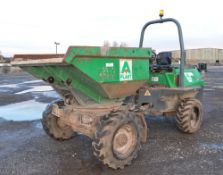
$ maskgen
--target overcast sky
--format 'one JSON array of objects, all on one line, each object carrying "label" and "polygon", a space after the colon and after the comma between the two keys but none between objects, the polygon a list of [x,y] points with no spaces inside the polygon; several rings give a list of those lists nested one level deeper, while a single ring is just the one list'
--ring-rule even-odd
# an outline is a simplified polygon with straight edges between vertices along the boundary
[{"label": "overcast sky", "polygon": [[[216,48],[223,48],[223,37],[222,6],[223,2],[219,0],[130,0],[0,0],[0,51],[5,55],[12,55],[15,53],[38,53],[55,52],[55,41],[60,42],[59,52],[64,53],[69,45],[93,45],[102,46],[104,41],[108,41],[112,44],[114,40],[119,43],[124,42],[129,46],[134,47],[138,47],[140,31],[142,27],[147,21],[159,18],[158,14],[160,9],[165,9],[165,17],[169,17],[176,18],[181,23],[183,31],[186,49],[207,47]],[[145,47],[151,47],[157,50],[174,50],[179,48],[176,27],[172,24],[162,24],[152,27],[147,30],[145,38]]]}]

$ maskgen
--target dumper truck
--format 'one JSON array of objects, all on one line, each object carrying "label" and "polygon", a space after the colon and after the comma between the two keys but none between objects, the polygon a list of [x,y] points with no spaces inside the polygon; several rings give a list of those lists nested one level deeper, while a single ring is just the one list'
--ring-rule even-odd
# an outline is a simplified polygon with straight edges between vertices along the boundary
[{"label": "dumper truck", "polygon": [[[143,143],[147,141],[148,132],[145,116],[149,115],[158,116],[173,116],[176,120],[176,125],[180,131],[191,134],[198,131],[202,123],[203,111],[201,100],[204,83],[199,72],[196,68],[192,67],[186,65],[182,30],[179,22],[172,18],[164,18],[160,13],[160,19],[151,21],[145,24],[142,29],[140,38],[139,47],[104,47],[70,46],[65,55],[17,55],[14,59],[11,64],[19,67],[33,75],[37,78],[49,83],[62,98],[54,101],[48,105],[43,113],[42,120],[43,128],[48,135],[54,139],[61,141],[70,139],[80,133],[87,136],[92,139],[93,154],[104,164],[113,169],[121,169],[132,163],[132,160],[136,158]],[[155,24],[159,24],[170,22],[176,24],[178,31],[181,55],[179,66],[171,64],[171,57],[166,54],[157,54],[150,48],[143,48],[144,34],[148,26]]]}]

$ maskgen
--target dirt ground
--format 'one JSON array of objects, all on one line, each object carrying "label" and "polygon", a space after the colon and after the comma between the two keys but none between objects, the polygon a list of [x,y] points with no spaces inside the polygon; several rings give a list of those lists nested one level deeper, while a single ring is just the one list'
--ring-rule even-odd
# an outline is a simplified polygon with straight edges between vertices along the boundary
[{"label": "dirt ground", "polygon": [[[216,175],[223,175],[223,75],[223,67],[209,67],[208,71],[205,75],[206,85],[204,89],[203,101],[204,111],[204,120],[201,128],[196,134],[184,134],[178,131],[176,127],[174,118],[155,117],[147,116],[148,132],[148,141],[144,144],[140,153],[136,160],[129,166],[122,170],[112,170],[102,165],[92,154],[91,140],[84,136],[80,135],[71,140],[63,142],[54,141],[45,134],[41,125],[40,120],[26,121],[10,121],[4,119],[4,113],[0,113],[0,143],[0,175],[29,175],[33,174],[46,175],[73,175],[77,174],[84,175],[89,175],[93,174],[102,175],[113,175],[158,174],[162,174],[203,175],[207,174]],[[35,99],[45,103],[57,98],[34,93],[16,94],[15,93],[26,89],[26,86],[19,86],[18,88],[10,89],[0,85],[0,106],[6,106],[10,104]],[[32,76],[23,73],[18,75],[0,75],[0,83],[3,85],[35,80]],[[37,84],[45,85],[41,81]]]}]

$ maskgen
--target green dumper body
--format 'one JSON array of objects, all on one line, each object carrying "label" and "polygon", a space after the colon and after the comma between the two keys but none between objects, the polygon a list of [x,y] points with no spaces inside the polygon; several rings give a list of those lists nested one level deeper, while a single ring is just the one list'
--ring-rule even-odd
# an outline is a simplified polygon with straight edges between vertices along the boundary
[{"label": "green dumper body", "polygon": [[[152,72],[150,70],[150,60],[153,56],[152,48],[136,48],[124,47],[126,48],[112,47],[108,48],[104,47],[74,47],[70,47],[65,55],[61,57],[61,55],[49,55],[49,57],[40,55],[35,55],[35,59],[33,59],[34,55],[32,56],[16,55],[12,65],[17,65],[34,76],[50,83],[55,88],[59,88],[60,90],[77,92],[98,103],[102,103],[108,101],[116,101],[135,94],[138,89],[144,86],[159,86],[173,88],[178,87],[179,73],[179,68],[174,66],[171,72],[166,71]],[[184,79],[184,83],[185,87],[199,86],[203,86],[204,83],[199,72],[193,68],[185,68]]]}]

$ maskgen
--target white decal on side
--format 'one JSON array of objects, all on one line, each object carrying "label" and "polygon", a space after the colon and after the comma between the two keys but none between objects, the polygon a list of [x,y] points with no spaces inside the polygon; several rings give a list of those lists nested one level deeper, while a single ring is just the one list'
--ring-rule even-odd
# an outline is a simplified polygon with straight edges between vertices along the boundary
[{"label": "white decal on side", "polygon": [[157,77],[153,77],[150,79],[154,82],[158,82],[159,80],[159,78]]},{"label": "white decal on side", "polygon": [[106,63],[106,67],[114,67],[114,64],[112,63]]},{"label": "white decal on side", "polygon": [[120,81],[132,80],[132,60],[128,60],[120,59],[119,64],[120,64],[119,67],[120,65],[119,70],[120,70],[119,73],[119,77]]},{"label": "white decal on side", "polygon": [[192,82],[193,79],[191,78],[195,75],[191,72],[185,72],[184,74],[186,78],[188,81],[188,82]]}]

